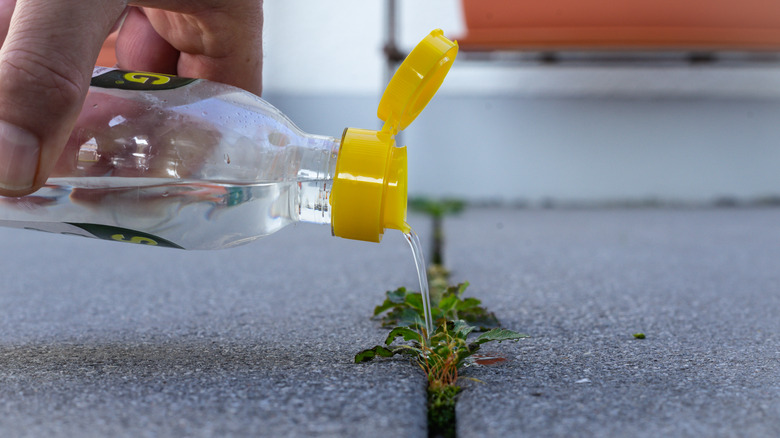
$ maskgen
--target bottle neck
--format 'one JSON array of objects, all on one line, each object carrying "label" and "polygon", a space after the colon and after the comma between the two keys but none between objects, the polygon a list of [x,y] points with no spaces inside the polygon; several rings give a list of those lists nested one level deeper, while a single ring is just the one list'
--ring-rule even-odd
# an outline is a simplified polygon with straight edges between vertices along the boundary
[{"label": "bottle neck", "polygon": [[335,174],[340,144],[340,140],[335,138],[322,136],[307,135],[308,144],[301,149],[302,153],[295,184],[291,189],[296,195],[292,197],[292,216],[301,222],[324,224],[331,224],[331,216],[330,195]]}]

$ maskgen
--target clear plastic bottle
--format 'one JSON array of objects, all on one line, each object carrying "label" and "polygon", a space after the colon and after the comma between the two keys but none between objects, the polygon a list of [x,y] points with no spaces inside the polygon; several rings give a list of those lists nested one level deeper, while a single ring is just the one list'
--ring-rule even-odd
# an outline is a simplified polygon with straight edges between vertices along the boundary
[{"label": "clear plastic bottle", "polygon": [[378,242],[386,228],[406,230],[406,150],[395,145],[394,136],[417,116],[440,86],[456,54],[457,46],[437,30],[428,35],[410,54],[393,77],[380,102],[378,116],[386,122],[382,131],[347,128],[341,138],[305,134],[277,109],[253,94],[219,83],[153,74],[97,68],[85,105],[56,168],[45,187],[30,196],[0,199],[0,225],[72,234],[135,243],[191,249],[226,248],[258,239],[296,221],[330,224],[335,236]]}]

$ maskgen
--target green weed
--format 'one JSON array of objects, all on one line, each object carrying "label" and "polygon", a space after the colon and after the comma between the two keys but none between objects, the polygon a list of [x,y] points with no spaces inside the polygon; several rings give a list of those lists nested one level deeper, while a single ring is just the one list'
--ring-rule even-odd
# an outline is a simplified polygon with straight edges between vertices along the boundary
[{"label": "green weed", "polygon": [[[469,363],[471,356],[479,350],[482,344],[495,341],[499,342],[524,338],[529,336],[506,329],[495,328],[485,332],[470,340],[469,336],[477,329],[463,320],[451,321],[443,320],[429,338],[422,324],[418,324],[413,327],[402,326],[393,328],[388,335],[384,344],[359,352],[355,357],[355,363],[364,363],[378,357],[391,357],[397,355],[403,355],[411,358],[424,372],[428,381],[428,414],[429,436],[454,436],[456,395],[461,391],[457,384],[460,370]],[[395,343],[400,337],[401,343]]]},{"label": "green weed", "polygon": [[[402,287],[386,292],[385,301],[374,309],[374,318],[381,320],[383,327],[393,327],[383,344],[359,352],[355,357],[355,363],[364,363],[379,357],[407,356],[422,369],[428,380],[428,417],[429,437],[455,437],[455,407],[461,387],[457,385],[461,369],[472,362],[472,357],[484,343],[518,340],[529,336],[501,328],[497,317],[482,306],[480,299],[462,296],[470,284],[466,282],[451,286],[449,280],[449,272],[444,265],[444,239],[443,220],[445,216],[456,214],[465,209],[465,202],[454,199],[433,200],[426,198],[412,198],[409,203],[410,208],[428,215],[432,220],[431,264],[428,269],[428,280],[431,302],[431,313],[436,329],[430,334],[425,330],[422,294]],[[476,337],[475,332],[484,332]]]},{"label": "green weed", "polygon": [[466,205],[465,201],[451,198],[447,199],[435,199],[424,197],[416,197],[409,199],[409,209],[428,215],[431,219],[432,224],[430,261],[432,265],[444,265],[444,236],[443,221],[445,216],[454,215],[462,212]]},{"label": "green weed", "polygon": [[[511,330],[495,328],[481,334],[469,342],[469,336],[477,328],[462,320],[458,320],[439,325],[431,336],[426,339],[425,329],[420,326],[414,328],[401,326],[391,330],[385,341],[385,345],[381,345],[362,351],[355,356],[355,363],[361,363],[371,360],[376,356],[389,357],[400,354],[416,359],[429,377],[429,381],[435,381],[447,384],[454,383],[457,379],[457,370],[463,366],[466,360],[478,350],[482,344],[494,341],[499,342],[524,338],[529,336]],[[394,344],[398,337],[407,342],[403,344]]]},{"label": "green weed", "polygon": [[[432,307],[431,312],[434,321],[438,324],[442,321],[465,321],[474,327],[478,331],[484,331],[500,327],[500,323],[494,313],[489,311],[481,305],[481,300],[471,297],[463,298],[463,294],[469,285],[468,281],[454,286],[436,286],[433,276],[430,282]],[[404,286],[395,290],[386,292],[386,300],[374,309],[374,317],[380,319],[383,327],[403,326],[407,327],[414,326],[424,318],[422,295],[418,292],[408,291]]]}]

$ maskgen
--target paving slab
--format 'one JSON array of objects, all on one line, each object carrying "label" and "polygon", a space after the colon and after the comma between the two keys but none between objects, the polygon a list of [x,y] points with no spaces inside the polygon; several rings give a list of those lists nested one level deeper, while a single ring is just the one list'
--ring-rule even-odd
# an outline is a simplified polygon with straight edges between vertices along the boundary
[{"label": "paving slab", "polygon": [[0,437],[212,437],[247,436],[426,437],[425,380],[419,371],[401,359],[356,366],[352,361],[356,351],[380,343],[386,334],[369,318],[374,306],[384,298],[384,291],[401,285],[414,286],[416,276],[409,250],[401,234],[388,234],[381,245],[332,238],[328,227],[297,225],[249,245],[227,250],[199,252],[145,247],[27,231],[0,229],[0,387]]},{"label": "paving slab", "polygon": [[[472,209],[446,222],[447,260],[456,280],[470,280],[470,291],[496,312],[506,327],[531,334],[531,339],[485,347],[493,354],[509,359],[494,366],[470,366],[463,374],[484,383],[466,380],[457,408],[459,437],[659,437],[780,437],[780,208],[734,209],[658,209],[546,210]],[[635,339],[633,333],[645,333],[645,339]]]},{"label": "paving slab", "polygon": [[[405,241],[390,232],[380,246],[331,238],[326,227],[300,225],[238,249],[196,252],[142,247],[0,228],[3,243],[0,294],[0,435],[4,437],[77,436],[425,436],[424,377],[404,360],[389,360],[358,366],[351,363],[355,350],[381,342],[385,333],[367,318],[385,289],[414,284],[414,271]],[[494,366],[471,367],[463,374],[483,382],[465,381],[458,408],[458,436],[780,436],[780,244],[780,209],[736,209],[534,210],[473,208],[446,222],[447,260],[455,280],[469,280],[471,292],[497,313],[507,327],[531,334],[530,340],[486,346],[486,352],[509,359]],[[412,222],[427,244],[427,221],[417,216]]]}]

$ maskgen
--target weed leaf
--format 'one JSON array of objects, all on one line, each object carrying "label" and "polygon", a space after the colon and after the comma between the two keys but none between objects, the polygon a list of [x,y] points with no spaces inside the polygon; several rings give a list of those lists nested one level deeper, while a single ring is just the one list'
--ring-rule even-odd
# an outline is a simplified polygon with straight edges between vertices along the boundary
[{"label": "weed leaf", "polygon": [[478,306],[469,309],[457,311],[460,319],[467,321],[476,326],[477,331],[485,331],[500,327],[500,322],[493,312],[489,312],[485,308]]},{"label": "weed leaf", "polygon": [[400,287],[393,291],[387,291],[386,294],[388,300],[393,303],[398,304],[403,303],[408,293],[405,287]]},{"label": "weed leaf", "polygon": [[405,287],[401,287],[393,291],[386,291],[386,297],[387,297],[381,305],[375,307],[373,316],[376,316],[388,310],[396,307],[400,304],[404,303],[407,293],[408,293]]},{"label": "weed leaf", "polygon": [[423,325],[423,318],[420,313],[412,309],[406,308],[401,311],[397,319],[397,324],[401,326],[408,326]]},{"label": "weed leaf", "polygon": [[457,338],[465,340],[470,333],[476,329],[476,327],[470,325],[466,321],[460,320],[454,322],[451,330]]},{"label": "weed leaf", "polygon": [[396,304],[391,301],[387,299],[380,305],[375,307],[373,316],[376,316],[394,307]]},{"label": "weed leaf", "polygon": [[486,332],[480,335],[473,343],[479,345],[486,342],[496,341],[500,342],[508,340],[515,340],[529,337],[529,335],[520,333],[505,329],[500,329],[496,328]]},{"label": "weed leaf", "polygon": [[405,298],[405,303],[412,308],[421,312],[423,311],[423,306],[422,295],[419,293],[415,293],[411,294],[407,294]]},{"label": "weed leaf", "polygon": [[395,353],[394,351],[385,347],[381,346],[374,346],[376,347],[359,352],[355,357],[355,363],[361,363],[369,361],[373,359],[377,356],[384,357],[392,357]]},{"label": "weed leaf", "polygon": [[407,327],[396,327],[389,333],[387,338],[385,342],[386,345],[391,345],[397,337],[402,336],[405,341],[415,341],[418,343],[422,343],[422,337],[420,333]]},{"label": "weed leaf", "polygon": [[456,310],[461,311],[470,310],[477,307],[481,304],[481,300],[471,297],[464,299],[457,304]]},{"label": "weed leaf", "polygon": [[440,301],[438,306],[441,311],[446,314],[450,312],[460,304],[458,303],[459,299],[457,295],[445,295]]}]

